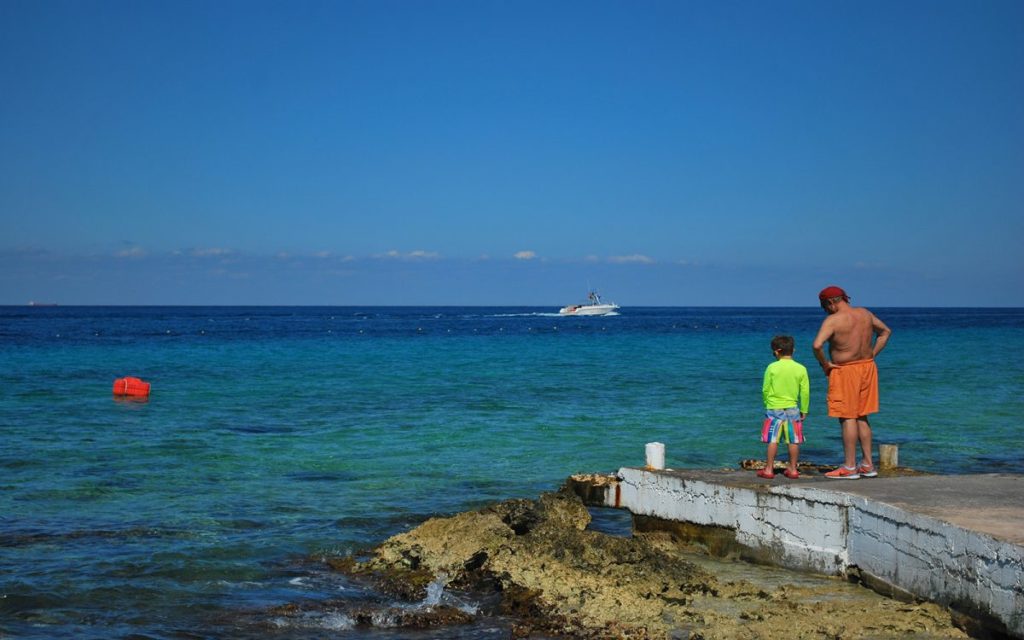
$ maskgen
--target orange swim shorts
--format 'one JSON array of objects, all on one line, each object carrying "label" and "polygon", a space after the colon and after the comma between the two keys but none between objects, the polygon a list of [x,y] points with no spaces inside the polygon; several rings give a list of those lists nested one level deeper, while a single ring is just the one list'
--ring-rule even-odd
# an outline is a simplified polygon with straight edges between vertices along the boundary
[{"label": "orange swim shorts", "polygon": [[839,418],[858,418],[879,411],[878,377],[876,364],[872,359],[841,364],[831,370],[828,377],[827,403],[829,416]]}]

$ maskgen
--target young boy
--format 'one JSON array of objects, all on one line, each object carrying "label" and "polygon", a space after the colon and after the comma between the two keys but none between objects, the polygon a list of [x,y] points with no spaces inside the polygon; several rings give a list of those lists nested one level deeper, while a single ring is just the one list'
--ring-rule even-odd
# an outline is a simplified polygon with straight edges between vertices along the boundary
[{"label": "young boy", "polygon": [[792,336],[774,336],[771,342],[771,347],[776,360],[765,369],[763,384],[763,397],[765,409],[765,418],[762,430],[762,442],[767,443],[767,466],[756,474],[765,479],[774,479],[774,464],[779,442],[788,443],[789,463],[783,475],[793,480],[799,477],[797,467],[799,444],[804,441],[802,426],[809,407],[809,377],[805,367],[792,359],[796,342]]}]

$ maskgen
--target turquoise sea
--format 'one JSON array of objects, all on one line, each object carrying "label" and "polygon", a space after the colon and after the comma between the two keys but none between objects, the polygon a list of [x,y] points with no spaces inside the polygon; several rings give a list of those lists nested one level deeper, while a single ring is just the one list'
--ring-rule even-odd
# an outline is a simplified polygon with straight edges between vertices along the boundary
[{"label": "turquoise sea", "polygon": [[[327,570],[320,557],[356,553],[430,517],[555,489],[573,472],[606,472],[643,463],[645,442],[664,442],[669,467],[723,467],[764,454],[759,437],[761,375],[772,358],[769,341],[778,332],[796,336],[797,357],[812,373],[812,400],[803,459],[836,464],[842,455],[838,427],[824,415],[824,382],[809,347],[823,315],[818,308],[626,308],[613,317],[565,318],[542,308],[82,307],[0,307],[0,638],[502,638],[503,621],[485,616],[467,629],[416,632],[355,626],[342,612],[282,623],[272,612],[280,604],[324,600],[375,602],[383,598]],[[1024,391],[1024,309],[873,309],[895,332],[880,361],[882,411],[873,421],[877,443],[899,443],[901,464],[937,473],[1024,472],[1021,444]],[[112,380],[130,374],[152,383],[148,402],[118,401],[111,395]]]}]

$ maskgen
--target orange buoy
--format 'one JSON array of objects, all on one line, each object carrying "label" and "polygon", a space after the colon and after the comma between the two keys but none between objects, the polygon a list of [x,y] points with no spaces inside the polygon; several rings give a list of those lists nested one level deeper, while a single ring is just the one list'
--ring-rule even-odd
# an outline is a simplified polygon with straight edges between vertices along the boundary
[{"label": "orange buoy", "polygon": [[117,396],[134,396],[136,397],[149,396],[151,384],[136,377],[124,377],[115,380],[113,384],[113,394]]}]

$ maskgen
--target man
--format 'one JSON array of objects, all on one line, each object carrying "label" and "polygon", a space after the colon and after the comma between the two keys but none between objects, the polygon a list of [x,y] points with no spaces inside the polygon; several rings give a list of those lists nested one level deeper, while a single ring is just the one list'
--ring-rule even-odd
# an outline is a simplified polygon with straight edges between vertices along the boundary
[{"label": "man", "polygon": [[[872,433],[868,415],[879,411],[877,370],[874,359],[885,347],[892,331],[868,309],[850,306],[847,292],[836,286],[828,286],[819,293],[820,304],[828,314],[821,326],[812,346],[814,354],[828,379],[828,416],[839,418],[845,457],[844,465],[824,475],[834,479],[854,479],[877,476],[872,457]],[[858,467],[856,460],[856,448],[859,441],[864,459]],[[823,347],[827,342],[830,348],[827,358]]]}]

